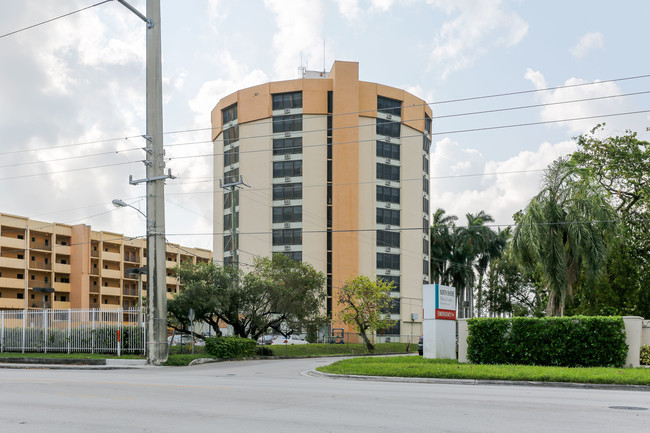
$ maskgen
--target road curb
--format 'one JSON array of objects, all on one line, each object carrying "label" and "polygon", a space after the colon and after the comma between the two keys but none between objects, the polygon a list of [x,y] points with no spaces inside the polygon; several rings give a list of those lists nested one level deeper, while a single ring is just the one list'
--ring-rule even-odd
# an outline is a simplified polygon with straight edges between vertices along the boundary
[{"label": "road curb", "polygon": [[417,383],[440,384],[471,385],[523,386],[559,388],[594,389],[607,390],[620,390],[650,392],[650,386],[642,385],[597,384],[587,383],[549,382],[523,381],[487,380],[465,379],[423,378],[373,376],[349,375],[326,373],[315,370],[308,370],[305,375],[316,377],[326,377],[341,380],[351,380],[400,383]]}]

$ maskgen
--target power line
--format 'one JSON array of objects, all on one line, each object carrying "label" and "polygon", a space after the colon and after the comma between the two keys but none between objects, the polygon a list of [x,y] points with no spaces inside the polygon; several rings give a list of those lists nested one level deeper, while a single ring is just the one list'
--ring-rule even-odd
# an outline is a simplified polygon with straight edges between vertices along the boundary
[{"label": "power line", "polygon": [[[434,102],[425,102],[422,104],[415,104],[403,107],[401,108],[406,108],[427,105],[432,105],[491,98],[513,95],[547,91],[575,87],[646,78],[650,77],[650,74],[587,83],[559,86],[547,88],[488,95],[456,99]],[[490,110],[483,112],[458,113],[449,115],[435,117],[435,119],[464,116],[478,114],[483,114],[493,112],[532,108],[537,108],[546,106],[588,101],[592,100],[631,96],[641,94],[650,93],[650,91],[645,91],[625,94],[590,98],[533,105]],[[143,137],[141,135],[110,138],[64,145],[31,149],[25,149],[10,151],[0,152],[0,155],[13,154],[18,153],[53,149],[78,146],[138,138]],[[213,126],[212,127],[198,128],[163,132],[162,135],[166,135],[187,133],[214,130]],[[378,110],[365,110],[361,111],[332,114],[313,115],[313,118],[368,113],[373,113]],[[190,144],[212,143],[212,140],[168,144],[164,147],[169,147]],[[423,119],[401,119],[402,122],[414,121]],[[249,138],[259,138],[268,136],[257,136]],[[437,134],[444,134],[444,131]]]},{"label": "power line", "polygon": [[77,10],[58,16],[54,18],[31,25],[8,33],[0,35],[0,39],[34,28],[54,21],[63,18],[86,10],[100,5],[111,1],[113,0],[105,0],[100,2]]}]

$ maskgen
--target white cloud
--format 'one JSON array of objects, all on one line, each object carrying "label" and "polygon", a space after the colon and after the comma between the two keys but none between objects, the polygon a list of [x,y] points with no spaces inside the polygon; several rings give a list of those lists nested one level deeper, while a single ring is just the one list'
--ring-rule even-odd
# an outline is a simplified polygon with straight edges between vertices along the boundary
[{"label": "white cloud", "polygon": [[274,65],[275,79],[283,80],[297,78],[297,70],[301,62],[310,69],[318,70],[324,65],[323,52],[323,8],[320,0],[265,0],[264,4],[275,16],[277,30],[273,37],[274,54],[275,60]]},{"label": "white cloud", "polygon": [[262,71],[258,69],[251,70],[246,66],[236,61],[232,56],[230,52],[226,51],[221,55],[219,65],[224,72],[223,76],[227,77],[204,82],[201,87],[196,96],[188,101],[189,106],[196,115],[195,120],[195,125],[209,125],[211,121],[210,118],[210,113],[218,101],[225,96],[238,90],[267,82],[269,81],[268,76]]},{"label": "white cloud", "polygon": [[523,39],[528,30],[528,23],[521,18],[516,12],[506,10],[502,0],[463,1],[451,0],[430,0],[427,2],[438,8],[442,9],[448,14],[457,13],[457,17],[451,21],[445,22],[437,33],[431,57],[433,67],[440,70],[440,75],[443,79],[453,72],[471,66],[477,58],[481,56],[494,47],[516,45]]},{"label": "white cloud", "polygon": [[576,45],[569,50],[572,56],[576,58],[581,58],[587,56],[590,52],[604,47],[604,37],[602,33],[598,32],[592,32],[586,34],[582,36]]},{"label": "white cloud", "polygon": [[[554,104],[543,107],[540,111],[541,119],[547,121],[592,117],[588,119],[558,123],[560,127],[566,128],[570,134],[580,134],[592,129],[598,122],[606,122],[609,126],[613,126],[623,131],[627,128],[625,118],[614,117],[597,119],[597,116],[620,113],[637,109],[628,99],[616,97],[594,100],[585,100],[594,98],[624,94],[616,83],[597,80],[592,82],[579,78],[573,77],[565,81],[564,86],[575,86],[557,89],[553,91],[539,92],[538,99],[545,104]],[[538,71],[534,71],[529,68],[524,75],[538,89],[546,87],[546,82],[542,73]],[[583,102],[560,104],[560,103],[574,100]]]},{"label": "white cloud", "polygon": [[378,11],[384,12],[388,11],[395,2],[395,0],[371,0],[371,4],[373,9],[380,10]]},{"label": "white cloud", "polygon": [[552,161],[575,150],[575,142],[565,141],[554,144],[544,142],[534,151],[524,151],[504,161],[485,161],[483,155],[475,149],[461,148],[460,144],[446,138],[436,143],[431,156],[431,201],[433,209],[442,208],[449,214],[457,215],[461,223],[465,223],[464,218],[466,213],[475,213],[482,210],[494,217],[497,224],[512,224],[512,214],[526,206],[532,197],[538,192],[543,171]]},{"label": "white cloud", "polygon": [[337,4],[339,12],[344,16],[347,20],[352,21],[359,19],[361,12],[358,2],[358,0],[334,0]]}]

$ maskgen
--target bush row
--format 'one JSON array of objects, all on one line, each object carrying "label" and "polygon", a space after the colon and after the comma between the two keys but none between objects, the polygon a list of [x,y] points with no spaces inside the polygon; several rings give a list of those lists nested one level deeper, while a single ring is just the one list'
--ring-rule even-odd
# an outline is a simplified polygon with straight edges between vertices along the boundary
[{"label": "bush row", "polygon": [[256,341],[250,339],[246,339],[236,336],[232,337],[212,337],[206,338],[206,343],[205,348],[208,354],[223,359],[237,358],[252,357],[256,355],[257,345]]},{"label": "bush row", "polygon": [[619,367],[624,365],[628,349],[625,339],[624,323],[621,317],[593,317],[577,316],[571,317],[528,318],[519,317],[507,319],[493,318],[488,319],[480,318],[468,320],[468,360],[473,363],[482,364],[508,364],[582,367],[611,366]]}]

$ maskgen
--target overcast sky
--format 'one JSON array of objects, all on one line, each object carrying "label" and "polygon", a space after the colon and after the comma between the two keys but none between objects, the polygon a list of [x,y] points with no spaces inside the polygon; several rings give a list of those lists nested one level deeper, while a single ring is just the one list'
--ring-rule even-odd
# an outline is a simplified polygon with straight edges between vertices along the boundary
[{"label": "overcast sky", "polygon": [[[558,123],[552,121],[650,110],[650,94],[622,95],[650,91],[650,78],[624,79],[650,74],[647,30],[650,2],[634,0],[605,1],[463,0],[191,0],[162,0],[164,124],[167,165],[178,178],[166,182],[167,239],[172,242],[212,249],[212,146],[210,142],[210,111],[222,97],[238,89],[270,81],[298,78],[300,63],[312,70],[330,69],[334,60],[358,61],[361,79],[405,89],[431,103],[434,115],[431,173],[432,211],[439,207],[465,221],[464,214],[485,211],[503,225],[512,223],[512,214],[525,206],[538,189],[540,172],[553,160],[576,149],[572,138],[601,122],[608,123],[602,136],[622,134],[629,128],[649,140],[650,112]],[[145,118],[145,24],[115,0],[0,40],[0,212],[71,224],[86,223],[95,228],[140,237],[145,231],[143,218],[132,209],[115,209],[110,201],[117,197],[145,211],[144,185],[130,186],[127,177],[143,178]],[[0,36],[96,3],[101,0],[0,0]],[[447,101],[523,91],[517,95],[452,102]],[[574,84],[588,85],[538,92],[529,91]],[[145,0],[132,0],[132,4],[145,12]],[[551,123],[509,128],[498,127],[541,122]]]}]

